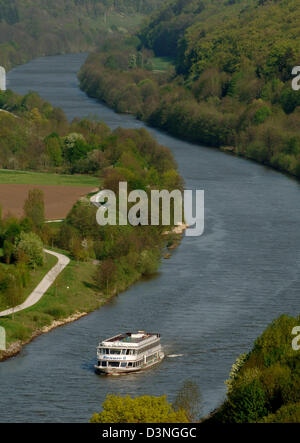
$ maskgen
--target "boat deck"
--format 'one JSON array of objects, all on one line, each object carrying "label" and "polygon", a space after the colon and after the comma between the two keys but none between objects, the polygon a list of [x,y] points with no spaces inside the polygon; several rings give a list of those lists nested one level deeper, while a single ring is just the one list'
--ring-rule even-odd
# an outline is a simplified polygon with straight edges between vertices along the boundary
[{"label": "boat deck", "polygon": [[156,334],[152,334],[142,333],[136,334],[127,333],[123,334],[120,334],[116,336],[109,339],[105,340],[105,342],[116,342],[116,341],[124,343],[139,343],[153,336],[158,335]]}]

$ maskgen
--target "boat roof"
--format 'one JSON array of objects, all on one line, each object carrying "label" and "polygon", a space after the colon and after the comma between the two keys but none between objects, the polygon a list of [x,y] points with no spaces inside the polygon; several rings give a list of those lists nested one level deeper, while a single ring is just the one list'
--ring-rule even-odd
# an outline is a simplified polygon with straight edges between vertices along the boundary
[{"label": "boat roof", "polygon": [[122,333],[112,337],[104,340],[101,342],[101,346],[112,346],[125,347],[133,345],[135,347],[139,346],[145,342],[149,342],[160,337],[160,334],[154,333],[147,333],[143,331],[139,331],[138,333]]}]

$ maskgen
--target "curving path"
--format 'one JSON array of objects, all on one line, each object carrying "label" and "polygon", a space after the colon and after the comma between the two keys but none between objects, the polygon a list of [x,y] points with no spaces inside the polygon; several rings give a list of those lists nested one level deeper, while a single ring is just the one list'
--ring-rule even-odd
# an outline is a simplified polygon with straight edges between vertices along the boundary
[{"label": "curving path", "polygon": [[43,250],[47,253],[53,255],[58,258],[58,262],[56,264],[44,277],[38,285],[23,303],[13,308],[8,309],[4,311],[0,312],[0,317],[6,316],[23,310],[32,306],[38,302],[43,296],[49,288],[53,283],[57,277],[69,263],[70,259],[65,255],[45,249]]}]

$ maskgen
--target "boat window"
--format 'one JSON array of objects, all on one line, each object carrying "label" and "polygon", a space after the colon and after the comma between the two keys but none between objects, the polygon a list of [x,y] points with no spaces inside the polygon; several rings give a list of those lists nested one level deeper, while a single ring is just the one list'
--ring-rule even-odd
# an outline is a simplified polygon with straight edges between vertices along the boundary
[{"label": "boat window", "polygon": [[132,362],[129,362],[128,365],[128,367],[132,367]]},{"label": "boat window", "polygon": [[102,361],[102,366],[105,367],[107,366],[107,362],[106,361]]},{"label": "boat window", "polygon": [[126,355],[124,354],[126,354],[126,349],[122,349],[122,354]]},{"label": "boat window", "polygon": [[145,347],[139,349],[137,353],[139,353],[137,354],[143,353],[152,348],[154,348],[158,346],[159,344],[159,342],[155,342],[150,344],[146,346],[143,346]]},{"label": "boat window", "polygon": [[105,348],[100,348],[100,353],[103,354],[109,354],[109,349]]},{"label": "boat window", "polygon": [[126,363],[122,362],[121,365],[121,367],[126,367]]},{"label": "boat window", "polygon": [[109,362],[109,366],[114,367],[119,367],[119,362]]},{"label": "boat window", "polygon": [[136,351],[131,349],[127,349],[126,352],[127,355],[135,355]]},{"label": "boat window", "polygon": [[117,355],[115,354],[120,355],[121,354],[121,350],[119,349],[110,349],[110,354]]}]

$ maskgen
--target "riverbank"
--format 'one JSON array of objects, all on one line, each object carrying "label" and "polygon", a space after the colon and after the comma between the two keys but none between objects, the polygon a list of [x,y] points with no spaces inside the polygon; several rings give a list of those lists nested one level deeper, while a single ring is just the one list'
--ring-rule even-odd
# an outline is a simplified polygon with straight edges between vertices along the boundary
[{"label": "riverbank", "polygon": [[[91,312],[99,307],[98,296],[108,298],[123,291],[143,276],[150,276],[157,272],[164,245],[172,246],[174,239],[162,237],[163,226],[102,226],[96,222],[96,209],[86,197],[75,202],[63,223],[54,225],[44,225],[41,235],[44,243],[60,250],[66,255],[72,257],[74,261],[60,277],[47,295],[35,306],[10,318],[1,319],[1,324],[7,331],[8,346],[17,341],[25,342],[31,339],[36,330],[40,331],[42,327],[50,325],[55,321],[67,318],[75,312]],[[182,180],[177,170],[177,166],[170,151],[156,142],[147,131],[117,128],[114,132],[103,123],[86,119],[77,119],[70,124],[61,110],[59,119],[63,124],[63,131],[59,134],[49,135],[49,126],[45,130],[43,142],[36,145],[39,155],[35,155],[35,159],[47,155],[50,163],[52,150],[47,147],[55,145],[60,155],[60,163],[71,172],[89,173],[103,178],[103,188],[114,190],[115,184],[121,181],[127,181],[130,189],[171,188],[183,189]],[[37,129],[31,118],[32,113],[24,111],[21,102],[28,102],[33,95],[38,104],[37,112],[42,113],[45,108],[46,102],[36,94],[30,93],[22,97],[8,91],[1,94],[1,106],[11,107],[14,99],[18,102],[18,109],[27,125]],[[17,129],[12,125],[6,144],[10,150]],[[56,198],[54,207],[61,202],[60,188],[55,191]],[[32,158],[31,144],[28,140],[28,159]],[[72,154],[79,151],[79,157]],[[48,102],[47,106],[54,108]]]},{"label": "riverbank", "polygon": [[20,353],[23,347],[31,342],[32,340],[41,335],[47,333],[56,328],[73,322],[87,315],[87,312],[78,312],[64,319],[60,320],[55,320],[48,326],[43,327],[42,329],[38,329],[34,331],[29,339],[22,341],[18,341],[14,342],[9,346],[7,350],[0,353],[0,362],[4,361],[15,356]]},{"label": "riverbank", "polygon": [[[99,291],[94,282],[94,274],[98,261],[92,261],[88,263],[75,262],[71,260],[71,269],[66,267],[41,300],[35,305],[25,311],[21,311],[14,314],[14,318],[11,316],[0,318],[0,325],[6,329],[8,346],[6,351],[0,351],[0,362],[4,361],[19,354],[24,346],[28,344],[37,337],[41,335],[49,332],[56,328],[73,322],[85,316],[99,308],[121,292],[125,291],[130,286],[141,279],[142,275],[138,274],[125,286],[120,291],[112,290],[107,295]],[[173,228],[172,232],[164,232],[163,235],[171,234],[167,243],[166,248],[170,251],[167,258],[171,258],[171,251],[178,247],[180,243],[181,237],[188,225],[183,224]],[[23,335],[23,339],[12,340],[16,334]],[[68,312],[68,315],[64,317],[64,312]]]},{"label": "riverbank", "polygon": [[[143,113],[139,112],[121,111],[125,114],[131,115],[149,125],[149,127],[156,128],[163,131],[171,136],[175,137],[179,140],[195,143],[205,144],[213,149],[218,149],[223,152],[230,155],[243,158],[261,164],[277,171],[288,175],[298,180],[300,179],[300,166],[289,167],[289,160],[284,163],[278,157],[273,161],[266,158],[264,154],[260,155],[254,150],[241,149],[238,145],[227,144],[220,141],[216,142],[214,134],[209,138],[206,137],[204,133],[195,137],[188,132],[188,126],[193,126],[193,122],[185,118],[187,127],[184,128],[178,132],[180,126],[166,123],[159,124],[157,116],[159,114],[163,114],[165,110],[162,106],[161,108],[155,111],[157,115],[147,116],[143,117]],[[109,101],[105,100],[105,95],[90,92],[87,85],[81,82],[81,89],[91,98],[97,99],[101,103],[108,106],[116,112],[118,112],[118,106],[113,106]],[[177,115],[170,114],[167,121],[171,121],[172,115],[174,116],[174,120],[177,121],[182,118]],[[203,123],[204,127],[208,122],[209,116],[205,116]],[[177,110],[172,109],[172,113]],[[166,119],[166,114],[163,115]],[[188,109],[186,114],[188,116]]]},{"label": "riverbank", "polygon": [[0,326],[4,327],[6,331],[6,351],[0,351],[0,361],[5,360],[19,353],[23,346],[31,342],[34,338],[55,328],[74,321],[101,306],[108,298],[100,294],[94,284],[93,277],[96,267],[92,261],[88,262],[77,262],[71,259],[69,264],[61,273],[50,287],[42,298],[33,306],[25,310],[0,319]]},{"label": "riverbank", "polygon": [[[253,80],[257,85],[257,90],[251,92],[248,98],[245,92],[249,86],[244,72],[237,72],[230,76],[224,72],[221,76],[215,67],[197,76],[182,76],[178,72],[156,73],[137,66],[132,69],[118,63],[120,55],[130,57],[131,53],[138,50],[134,47],[121,49],[108,49],[104,46],[88,56],[78,75],[81,89],[90,96],[97,99],[118,112],[132,115],[154,128],[158,128],[179,139],[210,146],[257,162],[300,179],[300,142],[298,130],[299,124],[297,97],[287,81],[281,83],[276,76],[276,81],[270,82],[265,78],[259,78],[253,73]],[[111,66],[108,61],[115,60],[115,66]],[[214,77],[216,84],[212,86]]]}]

